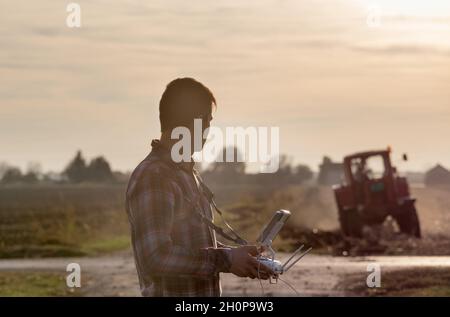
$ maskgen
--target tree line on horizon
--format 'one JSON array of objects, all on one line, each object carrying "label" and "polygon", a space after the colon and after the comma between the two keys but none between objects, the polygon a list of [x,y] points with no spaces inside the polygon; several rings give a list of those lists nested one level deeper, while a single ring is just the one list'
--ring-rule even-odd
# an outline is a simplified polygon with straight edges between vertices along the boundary
[{"label": "tree line on horizon", "polygon": [[[27,184],[50,183],[104,183],[127,182],[129,174],[112,171],[110,164],[103,156],[96,157],[87,162],[81,151],[77,151],[75,155],[62,172],[58,173],[51,172],[44,174],[41,170],[40,165],[35,163],[28,167],[27,172],[22,172],[20,168],[8,165],[4,163],[0,165],[0,184],[13,184],[20,183]],[[308,166],[300,164],[294,165],[287,156],[281,154],[279,168],[275,173],[261,173],[251,174],[246,171],[247,167],[245,162],[240,162],[236,160],[233,162],[220,162],[217,160],[203,169],[198,164],[195,166],[199,169],[204,180],[211,183],[232,184],[262,184],[269,183],[277,185],[290,184],[301,184],[313,178],[313,172]],[[235,158],[240,156],[239,150],[234,147]],[[227,153],[225,149],[222,153]]]},{"label": "tree line on horizon", "polygon": [[314,175],[313,171],[306,165],[302,164],[294,165],[289,157],[285,155],[281,155],[279,159],[279,167],[277,171],[273,173],[247,173],[246,170],[247,167],[245,162],[240,162],[238,159],[241,155],[240,151],[235,147],[229,150],[234,151],[234,162],[225,162],[226,148],[222,151],[221,157],[204,169],[201,172],[202,177],[206,183],[227,185],[228,184],[243,184],[247,185],[260,184],[280,185],[279,186],[285,185],[302,184],[312,179]]},{"label": "tree line on horizon", "polygon": [[60,183],[80,183],[84,182],[103,183],[114,182],[120,179],[120,172],[113,172],[108,162],[103,156],[95,157],[88,164],[81,151],[77,151],[74,157],[63,171],[59,173],[50,172],[45,174],[41,171],[40,165],[35,163],[28,167],[27,171],[23,173],[20,168],[14,166],[10,166],[4,163],[0,165],[0,182],[3,184],[13,184],[17,183],[32,184],[47,182]]}]

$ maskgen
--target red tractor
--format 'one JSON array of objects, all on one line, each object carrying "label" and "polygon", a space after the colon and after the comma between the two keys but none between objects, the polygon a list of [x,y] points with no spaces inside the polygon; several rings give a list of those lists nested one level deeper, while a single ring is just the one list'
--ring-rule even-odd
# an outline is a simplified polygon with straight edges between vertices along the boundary
[{"label": "red tractor", "polygon": [[[333,186],[336,201],[338,208],[340,225],[345,236],[354,237],[362,237],[362,230],[364,226],[370,226],[382,224],[389,215],[396,221],[401,232],[419,238],[421,237],[420,225],[415,205],[416,199],[411,197],[407,179],[398,175],[395,167],[391,165],[390,148],[386,150],[372,151],[353,154],[344,158],[344,172],[345,180],[343,184]],[[402,159],[407,160],[406,153]]]}]

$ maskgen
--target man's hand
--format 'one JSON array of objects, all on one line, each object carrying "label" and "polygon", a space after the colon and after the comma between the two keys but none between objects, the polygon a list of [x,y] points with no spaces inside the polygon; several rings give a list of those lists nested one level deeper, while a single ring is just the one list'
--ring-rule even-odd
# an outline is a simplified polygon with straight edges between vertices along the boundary
[{"label": "man's hand", "polygon": [[244,246],[231,249],[231,263],[230,272],[240,277],[260,278],[266,280],[272,275],[274,275],[274,273],[271,269],[264,265],[258,262],[255,257],[260,253],[256,246]]}]

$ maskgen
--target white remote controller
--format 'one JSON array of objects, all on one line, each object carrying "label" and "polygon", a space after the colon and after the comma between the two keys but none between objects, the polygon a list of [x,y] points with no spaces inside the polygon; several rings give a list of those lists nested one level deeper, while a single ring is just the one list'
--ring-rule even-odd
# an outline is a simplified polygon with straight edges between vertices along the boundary
[{"label": "white remote controller", "polygon": [[[276,254],[272,248],[272,242],[275,238],[291,214],[289,211],[281,209],[281,210],[276,211],[271,220],[264,228],[262,232],[257,240],[257,245],[264,247],[266,256],[259,256],[257,259],[259,262],[272,270],[274,274],[273,276],[277,281],[278,276],[286,272],[310,251],[312,248],[307,249],[304,253],[300,253],[304,246],[302,245],[293,253],[287,261],[283,264],[279,261],[274,259]],[[294,259],[298,254],[298,256],[294,261]]]},{"label": "white remote controller", "polygon": [[265,257],[259,257],[257,260],[263,265],[267,267],[272,270],[275,274],[282,274],[283,272],[283,267],[281,262],[277,260],[273,260],[269,258]]}]

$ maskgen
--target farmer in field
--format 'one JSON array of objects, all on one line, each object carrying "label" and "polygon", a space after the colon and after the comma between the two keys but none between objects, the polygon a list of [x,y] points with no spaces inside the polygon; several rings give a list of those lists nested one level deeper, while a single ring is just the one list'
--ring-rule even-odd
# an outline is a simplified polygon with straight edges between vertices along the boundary
[{"label": "farmer in field", "polygon": [[[219,273],[232,273],[240,277],[260,278],[265,279],[269,277],[266,268],[259,267],[255,257],[259,253],[255,246],[230,247],[217,242],[214,230],[209,227],[202,217],[212,220],[213,215],[210,203],[198,180],[198,175],[193,168],[194,160],[178,162],[171,156],[171,149],[180,140],[171,138],[173,129],[177,127],[186,127],[194,136],[194,119],[202,119],[202,130],[209,128],[212,117],[212,111],[217,102],[211,91],[201,83],[191,78],[181,78],[173,81],[167,85],[159,104],[159,115],[162,133],[159,140],[152,140],[152,151],[136,168],[132,174],[128,186],[126,197],[127,213],[131,227],[132,243],[137,271],[139,278],[142,295],[147,296],[221,296]],[[183,148],[191,157],[194,151],[194,137],[191,137],[190,149]],[[202,136],[201,148],[205,141]]]}]

